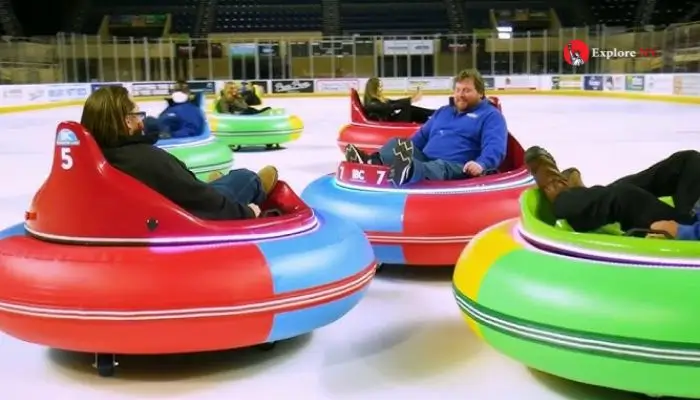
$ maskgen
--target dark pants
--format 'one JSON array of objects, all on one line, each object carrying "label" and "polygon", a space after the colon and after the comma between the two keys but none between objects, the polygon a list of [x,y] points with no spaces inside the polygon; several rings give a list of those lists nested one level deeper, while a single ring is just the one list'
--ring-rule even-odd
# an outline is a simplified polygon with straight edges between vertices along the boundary
[{"label": "dark pants", "polygon": [[[554,214],[559,219],[565,219],[575,231],[585,232],[592,231],[610,223],[619,223],[624,231],[635,228],[648,229],[653,222],[664,220],[672,220],[682,224],[691,224],[695,222],[695,212],[700,206],[700,152],[688,150],[675,153],[645,170],[622,178],[606,186],[595,186],[588,188],[572,188],[560,194],[554,201]],[[657,198],[671,196],[676,207],[669,206]]]},{"label": "dark pants", "polygon": [[236,114],[243,115],[254,115],[262,113],[271,109],[271,107],[265,107],[261,109],[257,109],[252,107],[248,107],[250,108],[236,112]]},{"label": "dark pants", "polygon": [[419,107],[408,104],[407,105],[399,109],[399,112],[392,115],[389,120],[393,122],[402,122],[423,124],[426,123],[435,110]]},{"label": "dark pants", "polygon": [[216,180],[209,183],[209,185],[219,192],[230,201],[246,205],[252,203],[258,205],[262,204],[266,200],[266,195],[263,189],[259,176],[254,172],[247,169],[238,169],[230,171],[227,175],[221,177]]},{"label": "dark pants", "polygon": [[[450,180],[463,179],[467,177],[463,170],[463,165],[456,163],[439,160],[431,160],[427,157],[418,149],[414,148],[412,176],[408,183],[413,183],[425,180],[439,181]],[[393,138],[383,145],[378,152],[381,163],[385,165],[391,165],[394,160],[394,149],[399,138]]]}]

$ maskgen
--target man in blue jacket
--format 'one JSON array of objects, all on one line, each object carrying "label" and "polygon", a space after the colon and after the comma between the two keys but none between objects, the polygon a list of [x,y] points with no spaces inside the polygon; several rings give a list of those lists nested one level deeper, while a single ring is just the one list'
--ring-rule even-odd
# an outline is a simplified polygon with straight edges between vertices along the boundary
[{"label": "man in blue jacket", "polygon": [[[586,187],[582,182],[580,172],[574,168],[560,171],[553,157],[543,148],[535,146],[525,152],[525,161],[538,186],[545,196],[552,204],[554,216],[558,219],[565,219],[575,231],[590,232],[612,223],[620,223],[623,231],[637,230],[636,236],[668,236],[681,240],[700,240],[700,152],[692,150],[680,151],[642,171],[622,178],[606,186],[598,186]],[[659,197],[670,197],[674,200],[674,207],[662,202]]]},{"label": "man in blue jacket", "polygon": [[433,116],[409,139],[392,139],[375,154],[367,155],[351,144],[346,147],[346,158],[348,162],[382,164],[390,166],[389,180],[396,186],[427,180],[452,180],[478,176],[497,169],[506,156],[508,132],[505,120],[500,111],[484,98],[485,82],[477,70],[463,70],[454,80],[454,106],[444,106],[434,112]]},{"label": "man in blue jacket", "polygon": [[175,83],[170,99],[166,99],[168,102],[168,106],[161,114],[158,119],[160,130],[171,137],[178,138],[196,136],[202,134],[205,122],[203,113],[199,105],[196,97],[192,95],[187,82],[180,80]]}]

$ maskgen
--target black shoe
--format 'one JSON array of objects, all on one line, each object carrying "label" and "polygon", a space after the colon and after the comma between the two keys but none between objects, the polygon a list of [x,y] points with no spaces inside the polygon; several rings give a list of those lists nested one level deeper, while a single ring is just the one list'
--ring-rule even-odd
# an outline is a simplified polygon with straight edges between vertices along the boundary
[{"label": "black shoe", "polygon": [[348,144],[345,149],[345,157],[347,162],[354,163],[363,164],[367,163],[367,155],[363,151],[359,150],[356,146],[352,144]]},{"label": "black shoe", "polygon": [[414,153],[414,148],[411,140],[399,139],[393,150],[394,154],[394,161],[391,166],[389,174],[389,181],[395,186],[402,186],[410,179],[412,170],[412,164]]}]

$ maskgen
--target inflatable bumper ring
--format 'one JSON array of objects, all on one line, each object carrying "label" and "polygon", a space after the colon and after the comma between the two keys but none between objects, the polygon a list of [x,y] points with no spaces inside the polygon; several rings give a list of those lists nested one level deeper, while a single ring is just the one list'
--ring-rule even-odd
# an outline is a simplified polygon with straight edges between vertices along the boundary
[{"label": "inflatable bumper ring", "polygon": [[303,130],[304,126],[300,118],[294,115],[289,115],[282,109],[271,109],[263,113],[251,115],[239,115],[212,113],[208,117],[212,132],[224,143],[236,150],[244,146],[265,146],[269,148],[277,147],[281,144],[293,141],[299,138]]},{"label": "inflatable bumper ring", "polygon": [[407,138],[414,134],[422,125],[410,123],[381,122],[369,120],[365,113],[361,102],[357,90],[351,89],[350,94],[351,122],[342,128],[339,134],[338,141],[338,146],[342,152],[348,144],[353,144],[361,150],[367,152],[376,152],[380,147],[393,138]]},{"label": "inflatable bumper ring", "polygon": [[311,183],[302,193],[302,197],[311,207],[330,212],[353,221],[363,229],[373,245],[379,263],[435,266],[440,265],[454,265],[464,247],[479,231],[498,222],[517,216],[519,211],[517,199],[524,190],[532,185],[533,181],[522,162],[522,147],[511,137],[509,146],[512,150],[503,165],[501,173],[465,180],[441,182],[424,182],[402,188],[394,188],[388,181],[388,167],[364,164],[341,163],[336,174],[324,176]]},{"label": "inflatable bumper ring", "polygon": [[[272,343],[309,332],[339,319],[358,303],[373,277],[376,265],[370,244],[358,227],[325,212],[315,213],[282,181],[262,206],[264,218],[238,221],[208,221],[197,219],[136,180],[107,165],[93,138],[78,123],[62,123],[58,128],[57,141],[51,173],[35,197],[23,223],[0,231],[0,330],[18,339],[54,348],[94,353],[100,375],[111,375],[114,369],[114,354],[160,354],[209,351]],[[68,156],[74,161],[68,167],[63,162]]]},{"label": "inflatable bumper ring", "polygon": [[454,290],[457,302],[471,328],[496,349],[534,369],[579,382],[660,397],[700,398],[700,324],[697,317],[697,298],[700,285],[700,243],[657,239],[636,238],[613,233],[576,233],[554,220],[549,205],[537,189],[526,191],[521,200],[522,217],[495,225],[477,236],[461,254],[454,276]]}]

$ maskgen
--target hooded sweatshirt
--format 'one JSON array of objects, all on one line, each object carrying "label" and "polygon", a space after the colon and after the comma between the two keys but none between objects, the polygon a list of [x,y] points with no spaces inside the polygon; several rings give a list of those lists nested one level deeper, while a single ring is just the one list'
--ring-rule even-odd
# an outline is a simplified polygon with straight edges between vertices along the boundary
[{"label": "hooded sweatshirt", "polygon": [[431,118],[417,131],[411,139],[415,147],[422,151],[425,156],[432,160],[440,160],[456,163],[463,165],[470,161],[476,161],[485,171],[497,169],[506,156],[508,132],[505,120],[501,112],[485,98],[474,107],[470,108],[463,112],[459,112],[454,106],[445,106],[435,111]]}]

